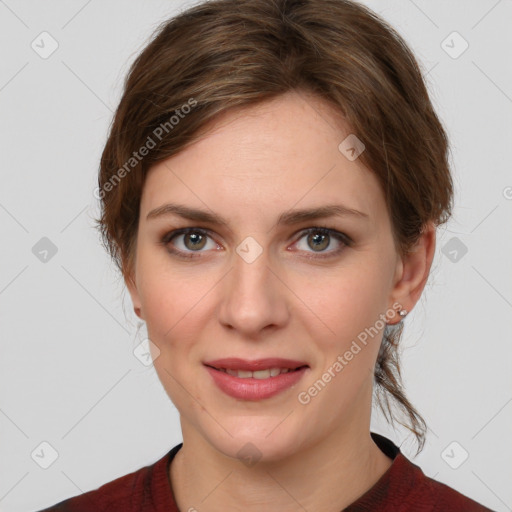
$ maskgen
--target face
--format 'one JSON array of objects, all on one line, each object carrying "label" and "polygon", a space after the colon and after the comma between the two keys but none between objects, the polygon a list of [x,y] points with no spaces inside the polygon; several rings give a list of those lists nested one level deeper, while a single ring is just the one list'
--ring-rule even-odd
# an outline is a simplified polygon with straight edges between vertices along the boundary
[{"label": "face", "polygon": [[[398,322],[396,301],[408,299],[399,282],[404,267],[395,249],[384,197],[376,178],[358,159],[351,161],[337,148],[351,131],[319,98],[303,93],[289,93],[271,101],[221,117],[192,146],[150,169],[142,194],[133,281],[128,285],[133,301],[147,325],[156,371],[168,394],[180,413],[184,438],[195,437],[216,451],[234,457],[250,441],[268,461],[288,456],[324,440],[334,439],[341,430],[361,428],[369,420],[373,373],[385,321]],[[321,215],[300,215],[296,212],[329,207],[338,209]],[[190,212],[197,209],[224,222]]]}]

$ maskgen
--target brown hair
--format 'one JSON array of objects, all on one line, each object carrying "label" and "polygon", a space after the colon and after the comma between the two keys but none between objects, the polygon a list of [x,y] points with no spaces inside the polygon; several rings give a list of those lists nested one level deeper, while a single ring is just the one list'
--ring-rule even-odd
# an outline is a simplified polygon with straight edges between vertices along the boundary
[{"label": "brown hair", "polygon": [[[195,141],[201,128],[227,110],[250,106],[292,90],[312,92],[331,104],[345,119],[352,131],[366,146],[359,158],[378,178],[384,192],[398,252],[404,254],[416,243],[427,221],[437,225],[446,222],[451,213],[453,191],[448,160],[449,147],[445,131],[433,108],[418,64],[407,45],[395,30],[368,8],[349,0],[211,0],[192,7],[159,25],[151,41],[134,61],[125,80],[123,94],[113,120],[101,160],[98,182],[102,218],[96,220],[105,246],[125,279],[132,279],[141,194],[147,172],[153,165],[176,154]],[[401,381],[398,348],[402,327],[386,327],[374,374],[378,404],[388,420],[394,423],[389,397],[409,419],[409,424],[396,420],[415,434],[421,451],[425,441],[426,423],[405,396]]]}]

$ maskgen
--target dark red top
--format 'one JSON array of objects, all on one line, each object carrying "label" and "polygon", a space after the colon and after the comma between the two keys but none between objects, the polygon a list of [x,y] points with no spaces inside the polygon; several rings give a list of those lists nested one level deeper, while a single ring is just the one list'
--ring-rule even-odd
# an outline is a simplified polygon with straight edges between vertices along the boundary
[{"label": "dark red top", "polygon": [[[344,510],[344,512],[404,512],[408,511],[421,512],[473,512],[492,511],[444,484],[427,477],[418,466],[407,459],[393,442],[378,434],[371,432],[372,438],[382,451],[393,460],[392,464],[375,485]],[[181,442],[153,464],[109,482],[95,490],[70,498],[40,512],[180,512],[174,500],[168,473],[169,465],[177,452],[182,446]]]}]

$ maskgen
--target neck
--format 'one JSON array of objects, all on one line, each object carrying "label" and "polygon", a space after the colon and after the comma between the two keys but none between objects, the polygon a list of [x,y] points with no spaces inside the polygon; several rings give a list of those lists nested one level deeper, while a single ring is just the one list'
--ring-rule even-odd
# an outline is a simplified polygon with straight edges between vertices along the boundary
[{"label": "neck", "polygon": [[176,503],[181,511],[198,510],[206,512],[223,512],[227,510],[250,512],[263,510],[285,512],[294,512],[301,509],[337,512],[347,507],[374,485],[393,463],[377,446],[371,438],[368,424],[368,429],[339,429],[328,438],[295,453],[288,458],[277,461],[261,461],[250,467],[217,451],[195,431],[189,430],[185,436],[183,446],[177,453],[170,467],[170,478]]}]

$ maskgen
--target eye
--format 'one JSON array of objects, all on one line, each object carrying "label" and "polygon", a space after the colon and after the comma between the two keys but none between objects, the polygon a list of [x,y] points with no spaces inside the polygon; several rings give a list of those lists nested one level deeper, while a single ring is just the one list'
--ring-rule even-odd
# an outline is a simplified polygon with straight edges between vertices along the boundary
[{"label": "eye", "polygon": [[211,241],[209,248],[208,245],[208,240],[210,239],[210,235],[205,230],[198,228],[182,228],[168,233],[162,238],[161,243],[172,253],[185,258],[192,258],[200,256],[192,253],[196,252],[201,253],[203,248],[210,249],[218,249],[219,245]]},{"label": "eye", "polygon": [[[167,248],[170,253],[182,258],[188,259],[200,257],[203,250],[221,250],[221,246],[213,241],[208,231],[200,228],[189,227],[172,231],[164,235],[160,243]],[[295,244],[301,246],[301,242],[305,237],[305,242],[299,250],[315,255],[306,257],[321,258],[331,257],[338,254],[347,246],[351,246],[352,240],[345,234],[330,228],[322,227],[312,227],[302,232],[300,237]],[[333,245],[337,245],[336,249],[326,250]]]},{"label": "eye", "polygon": [[[343,250],[345,246],[351,246],[352,240],[345,234],[335,230],[323,227],[312,227],[303,232],[297,243],[300,250],[311,253],[322,253],[317,256],[312,257],[328,257],[339,254]],[[325,250],[328,248],[334,245],[339,247],[329,250]],[[301,247],[300,243],[303,238],[305,240]],[[307,249],[314,249],[311,251]]]}]

